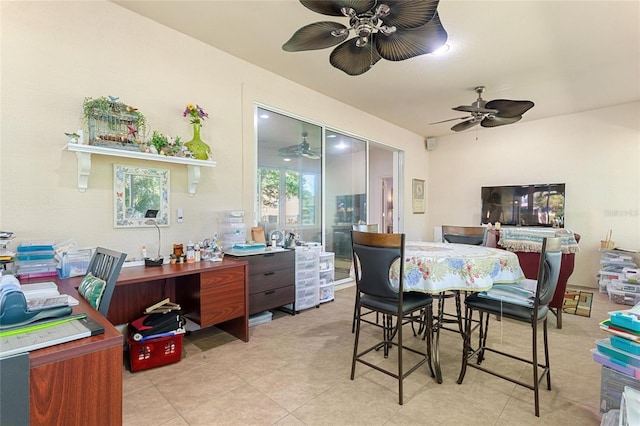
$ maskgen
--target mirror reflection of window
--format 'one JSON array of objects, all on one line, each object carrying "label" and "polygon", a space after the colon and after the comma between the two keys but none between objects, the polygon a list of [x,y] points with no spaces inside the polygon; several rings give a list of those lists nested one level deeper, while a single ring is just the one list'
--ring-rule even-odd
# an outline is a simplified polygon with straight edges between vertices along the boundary
[{"label": "mirror reflection of window", "polygon": [[133,175],[129,175],[125,185],[125,203],[127,207],[125,215],[126,218],[143,218],[146,211],[150,209],[156,210],[160,210],[160,179],[157,177]]},{"label": "mirror reflection of window", "polygon": [[157,210],[156,223],[160,226],[168,226],[170,222],[170,205],[169,201],[170,171],[166,169],[147,168],[114,164],[114,224],[115,228],[128,227],[146,227],[144,214],[148,210]]}]

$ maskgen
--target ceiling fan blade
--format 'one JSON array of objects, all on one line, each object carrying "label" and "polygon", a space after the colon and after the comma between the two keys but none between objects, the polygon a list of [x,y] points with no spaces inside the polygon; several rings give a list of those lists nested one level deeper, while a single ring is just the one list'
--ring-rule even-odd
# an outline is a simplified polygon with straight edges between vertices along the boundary
[{"label": "ceiling fan blade", "polygon": [[385,24],[389,26],[395,26],[399,29],[415,28],[424,25],[432,20],[437,11],[439,0],[430,0],[426,1],[420,0],[386,0],[382,3],[389,5],[390,13],[382,19]]},{"label": "ceiling fan blade", "polygon": [[290,52],[316,50],[334,46],[344,41],[349,35],[347,31],[342,35],[336,37],[331,34],[332,31],[345,29],[348,28],[340,23],[325,21],[310,24],[298,29],[293,35],[282,47],[283,50]]},{"label": "ceiling fan blade", "polygon": [[471,119],[455,125],[450,129],[457,132],[466,130],[479,124],[480,124],[480,120]]},{"label": "ceiling fan blade", "polygon": [[454,118],[440,121],[431,123],[428,124],[431,125],[443,123],[457,120],[468,119],[472,118],[472,116],[466,116],[464,117]]},{"label": "ceiling fan blade", "polygon": [[452,108],[452,110],[471,113],[488,114],[494,114],[498,113],[498,109],[492,109],[479,107],[472,105],[463,105],[456,107]]},{"label": "ceiling fan blade", "polygon": [[435,13],[433,19],[426,24],[420,27],[407,29],[399,29],[390,35],[378,34],[373,38],[377,49],[382,58],[392,61],[399,61],[408,59],[417,56],[431,53],[445,44],[448,36],[442,25],[437,13]]},{"label": "ceiling fan blade", "polygon": [[330,63],[335,67],[350,75],[360,75],[367,71],[376,63],[380,60],[380,56],[371,42],[362,47],[356,47],[357,37],[341,44],[333,50],[330,56]]},{"label": "ceiling fan blade", "polygon": [[492,117],[487,117],[482,120],[481,125],[483,127],[496,127],[500,126],[514,123],[520,120],[523,116],[511,117],[499,117],[496,116]]},{"label": "ceiling fan blade", "polygon": [[332,16],[344,16],[341,10],[341,8],[345,7],[354,9],[358,14],[374,8],[377,2],[374,0],[331,0],[327,1],[309,0],[300,0],[300,3],[312,11],[322,14]]},{"label": "ceiling fan blade", "polygon": [[310,159],[316,160],[321,158],[322,157],[318,154],[312,151],[303,151],[301,155],[303,157]]},{"label": "ceiling fan blade", "polygon": [[495,114],[496,117],[507,118],[521,116],[535,105],[532,101],[524,100],[522,101],[516,100],[498,99],[487,102],[485,106],[487,108],[492,108],[499,111]]}]

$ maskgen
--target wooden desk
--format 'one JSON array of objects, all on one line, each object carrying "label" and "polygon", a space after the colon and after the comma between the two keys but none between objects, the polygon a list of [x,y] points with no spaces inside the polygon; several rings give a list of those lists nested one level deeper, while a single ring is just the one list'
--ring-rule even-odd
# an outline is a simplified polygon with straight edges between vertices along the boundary
[{"label": "wooden desk", "polygon": [[128,323],[142,315],[145,308],[166,298],[180,304],[185,315],[203,327],[215,325],[245,342],[249,341],[248,322],[249,311],[248,304],[248,262],[225,257],[222,262],[205,262],[165,265],[158,267],[130,267],[122,269],[118,278],[107,317],[112,324]]},{"label": "wooden desk", "polygon": [[30,366],[30,425],[120,425],[122,421],[122,393],[123,337],[115,327],[78,295],[73,283],[79,283],[79,279],[58,280],[55,276],[33,280],[20,280],[24,283],[42,281],[55,281],[59,286],[60,292],[72,295],[81,303],[73,309],[74,313],[86,312],[90,317],[104,326],[105,333],[29,352]]},{"label": "wooden desk", "polygon": [[123,335],[112,325],[130,321],[141,316],[144,308],[166,297],[178,301],[186,312],[204,327],[214,324],[246,342],[249,338],[248,327],[247,262],[226,259],[222,262],[202,262],[194,264],[166,265],[159,267],[134,267],[122,269],[111,303],[108,320],[91,307],[76,291],[82,277],[59,279],[52,277],[21,280],[22,284],[52,280],[57,283],[61,292],[74,296],[81,303],[74,307],[74,313],[84,312],[104,326],[106,333],[30,352],[30,426],[43,425],[122,425],[122,393]]}]

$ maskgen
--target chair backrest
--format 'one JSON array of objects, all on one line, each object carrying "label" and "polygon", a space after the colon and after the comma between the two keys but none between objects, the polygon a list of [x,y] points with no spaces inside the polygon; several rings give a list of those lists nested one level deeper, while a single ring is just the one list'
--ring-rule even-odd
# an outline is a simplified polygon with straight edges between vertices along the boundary
[{"label": "chair backrest", "polygon": [[486,233],[488,228],[479,226],[478,227],[464,226],[454,226],[442,225],[442,235],[445,242],[462,244],[477,245],[484,245],[486,240]]},{"label": "chair backrest", "polygon": [[[369,295],[391,299],[401,299],[403,287],[403,265],[405,238],[405,234],[391,234],[351,231],[352,245],[356,283],[358,291]],[[399,259],[398,286],[394,286],[390,279],[390,271],[393,264]]]},{"label": "chair backrest", "polygon": [[353,225],[352,226],[352,230],[363,232],[371,232],[375,233],[379,232],[379,225],[377,224],[355,224]]},{"label": "chair backrest", "polygon": [[544,237],[540,258],[540,261],[538,270],[536,302],[538,306],[548,305],[553,298],[558,281],[560,270],[562,257],[561,244],[561,237]]},{"label": "chair backrest", "polygon": [[90,261],[87,271],[106,282],[105,290],[101,298],[98,309],[101,314],[106,317],[108,312],[110,303],[118,276],[127,254],[99,247],[95,251]]}]

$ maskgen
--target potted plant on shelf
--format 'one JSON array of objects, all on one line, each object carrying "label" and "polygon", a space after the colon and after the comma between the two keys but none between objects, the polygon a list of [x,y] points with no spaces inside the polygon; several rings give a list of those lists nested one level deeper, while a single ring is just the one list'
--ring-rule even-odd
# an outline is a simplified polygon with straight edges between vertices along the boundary
[{"label": "potted plant on shelf", "polygon": [[159,132],[154,131],[151,138],[147,144],[155,150],[155,153],[162,155],[172,156],[176,154],[182,150],[182,143],[179,136],[174,138],[163,134]]}]

